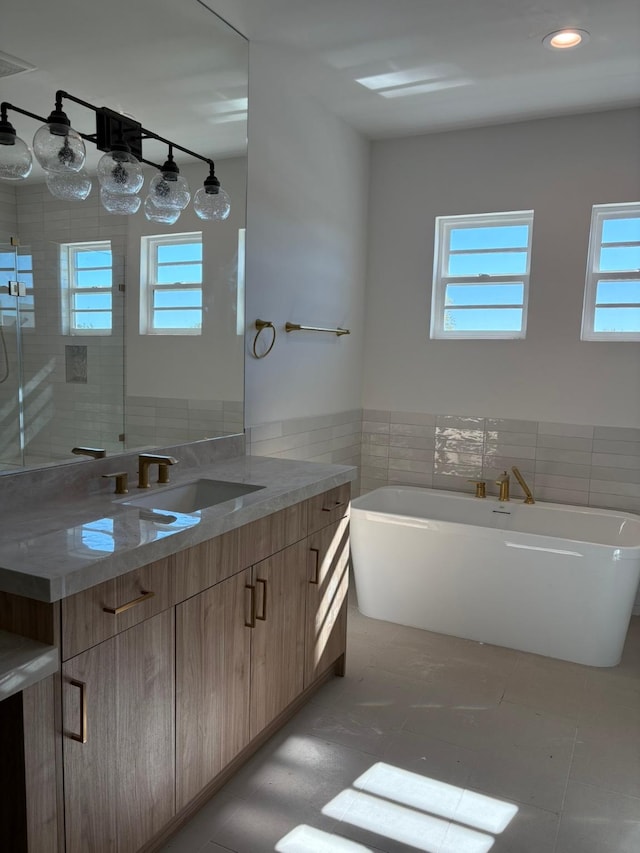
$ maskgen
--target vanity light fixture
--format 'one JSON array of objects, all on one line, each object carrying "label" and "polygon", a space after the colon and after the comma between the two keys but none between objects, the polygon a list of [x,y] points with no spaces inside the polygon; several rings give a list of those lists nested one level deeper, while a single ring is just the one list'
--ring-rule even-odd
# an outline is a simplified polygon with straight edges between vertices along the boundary
[{"label": "vanity light fixture", "polygon": [[[129,215],[136,213],[143,203],[138,194],[144,183],[142,162],[159,170],[150,182],[148,195],[144,205],[145,216],[151,221],[173,224],[192,199],[187,181],[181,176],[173,154],[174,148],[207,164],[210,170],[202,188],[195,194],[194,209],[199,218],[205,220],[225,220],[230,214],[230,200],[216,176],[213,160],[161,136],[128,116],[104,107],[97,107],[60,89],[56,94],[55,107],[47,119],[7,102],[0,103],[0,180],[24,180],[32,171],[32,156],[27,144],[16,135],[15,129],[8,119],[8,111],[11,110],[44,123],[35,133],[32,152],[47,174],[47,186],[54,197],[66,200],[85,200],[91,191],[91,180],[84,168],[86,156],[85,141],[90,142],[105,154],[98,163],[97,170],[102,205],[110,213]],[[95,133],[87,134],[74,130],[62,107],[65,98],[93,111],[95,115]],[[168,158],[162,166],[143,158],[142,144],[145,139],[152,139],[168,145]]]},{"label": "vanity light fixture", "polygon": [[588,42],[590,38],[590,34],[585,30],[574,28],[566,28],[561,30],[555,31],[545,36],[542,42],[544,46],[552,50],[562,50],[573,49],[582,46]]}]

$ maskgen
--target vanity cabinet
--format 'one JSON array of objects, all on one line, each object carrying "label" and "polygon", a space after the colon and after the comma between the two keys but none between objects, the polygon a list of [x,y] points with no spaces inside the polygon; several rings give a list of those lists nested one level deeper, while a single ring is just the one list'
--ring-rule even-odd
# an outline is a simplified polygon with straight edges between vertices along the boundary
[{"label": "vanity cabinet", "polygon": [[301,702],[330,672],[344,673],[348,571],[348,514],[350,486],[346,484],[78,593],[50,606],[0,594],[0,620],[15,630],[24,604],[25,614],[43,612],[58,635],[62,661],[60,676],[52,677],[51,696],[57,722],[48,725],[56,745],[53,814],[46,818],[60,827],[60,843],[47,831],[52,847],[29,845],[29,853],[128,853],[156,851]]},{"label": "vanity cabinet", "polygon": [[245,571],[217,584],[177,606],[176,611],[176,744],[177,748],[176,791],[177,810],[182,809],[249,744],[251,643],[250,616],[250,571]]},{"label": "vanity cabinet", "polygon": [[64,804],[66,853],[134,853],[170,821],[175,811],[174,780],[174,611],[169,609],[68,660],[62,665]]}]

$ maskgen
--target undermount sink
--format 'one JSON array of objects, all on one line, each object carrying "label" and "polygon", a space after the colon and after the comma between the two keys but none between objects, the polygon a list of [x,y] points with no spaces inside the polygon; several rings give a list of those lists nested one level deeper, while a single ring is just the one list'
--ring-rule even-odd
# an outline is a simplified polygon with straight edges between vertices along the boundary
[{"label": "undermount sink", "polygon": [[122,505],[126,505],[182,513],[189,513],[234,499],[266,487],[254,485],[242,483],[204,479],[199,479],[188,483],[168,488],[156,488],[152,493],[122,501]]}]

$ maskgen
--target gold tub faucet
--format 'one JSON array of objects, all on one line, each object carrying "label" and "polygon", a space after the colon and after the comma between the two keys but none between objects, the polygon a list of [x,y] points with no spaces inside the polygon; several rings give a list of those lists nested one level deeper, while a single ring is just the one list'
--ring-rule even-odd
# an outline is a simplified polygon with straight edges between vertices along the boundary
[{"label": "gold tub faucet", "polygon": [[510,497],[510,479],[509,475],[506,469],[498,480],[496,480],[496,484],[500,486],[499,493],[499,499],[501,502],[505,502],[509,501]]},{"label": "gold tub faucet", "polygon": [[158,464],[159,468],[158,483],[165,484],[169,482],[168,466],[177,464],[178,460],[173,457],[153,454],[140,454],[138,458],[139,465],[138,472],[139,475],[138,488],[150,488],[149,477],[149,467],[153,464]]},{"label": "gold tub faucet", "polygon": [[518,481],[520,485],[526,496],[524,502],[526,504],[534,504],[535,502],[533,495],[531,491],[518,468],[514,465],[511,470]]}]

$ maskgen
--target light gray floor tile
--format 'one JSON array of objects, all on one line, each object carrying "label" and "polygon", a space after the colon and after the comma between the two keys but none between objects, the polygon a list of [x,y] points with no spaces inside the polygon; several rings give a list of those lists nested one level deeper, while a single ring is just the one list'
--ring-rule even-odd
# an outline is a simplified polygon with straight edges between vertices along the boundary
[{"label": "light gray floor tile", "polygon": [[640,800],[621,796],[597,787],[570,782],[567,789],[563,813],[561,817],[556,849],[556,853],[636,853],[640,848]]},{"label": "light gray floor tile", "polygon": [[[381,826],[365,829],[322,813],[322,809],[337,796],[350,791],[360,774],[380,762],[518,806],[511,823],[493,839],[490,853],[639,853],[640,839],[640,619],[633,618],[620,666],[607,669],[591,668],[369,619],[356,611],[353,591],[350,597],[347,675],[325,684],[308,702],[163,849],[163,853],[265,853],[297,825],[304,824],[356,841],[375,853],[412,853],[425,847],[387,838]],[[447,832],[447,853],[461,851],[460,826],[454,822]]]}]

